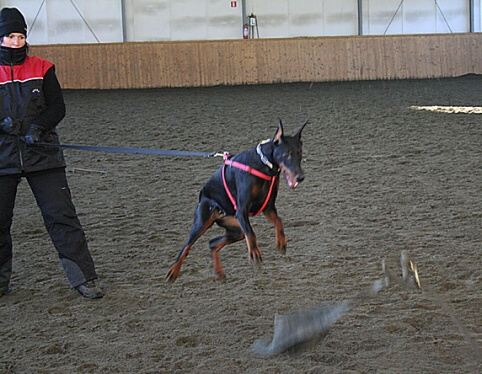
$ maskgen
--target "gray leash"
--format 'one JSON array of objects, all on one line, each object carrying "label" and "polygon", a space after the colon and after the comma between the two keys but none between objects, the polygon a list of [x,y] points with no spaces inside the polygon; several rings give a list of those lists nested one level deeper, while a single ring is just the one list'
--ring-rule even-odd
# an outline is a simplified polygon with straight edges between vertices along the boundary
[{"label": "gray leash", "polygon": [[117,147],[103,146],[75,145],[71,144],[63,144],[41,143],[34,143],[33,146],[38,146],[59,148],[79,150],[93,151],[113,153],[141,154],[152,155],[188,156],[209,157],[217,156],[220,154],[213,152],[209,153],[205,152],[183,151],[175,150],[136,148]]}]

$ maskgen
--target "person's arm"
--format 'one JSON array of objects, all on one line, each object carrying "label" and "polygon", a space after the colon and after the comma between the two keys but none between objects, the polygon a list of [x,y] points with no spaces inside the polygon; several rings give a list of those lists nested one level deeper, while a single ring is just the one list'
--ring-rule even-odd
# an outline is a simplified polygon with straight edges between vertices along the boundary
[{"label": "person's arm", "polygon": [[47,108],[43,114],[33,121],[33,124],[40,126],[46,131],[50,131],[64,118],[66,110],[61,87],[55,73],[55,68],[53,65],[47,72],[44,77],[43,84],[43,90]]}]

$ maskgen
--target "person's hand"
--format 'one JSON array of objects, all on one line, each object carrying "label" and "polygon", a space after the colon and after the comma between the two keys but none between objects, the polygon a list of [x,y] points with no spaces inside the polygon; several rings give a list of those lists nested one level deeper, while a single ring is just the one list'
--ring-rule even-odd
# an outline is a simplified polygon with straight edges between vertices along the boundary
[{"label": "person's hand", "polygon": [[27,132],[24,137],[25,143],[30,145],[40,141],[40,136],[42,132],[43,128],[37,125],[33,124],[32,124]]},{"label": "person's hand", "polygon": [[14,120],[9,116],[0,121],[0,127],[1,131],[7,134],[13,135],[17,134],[20,129],[22,124],[21,121],[15,120]]}]

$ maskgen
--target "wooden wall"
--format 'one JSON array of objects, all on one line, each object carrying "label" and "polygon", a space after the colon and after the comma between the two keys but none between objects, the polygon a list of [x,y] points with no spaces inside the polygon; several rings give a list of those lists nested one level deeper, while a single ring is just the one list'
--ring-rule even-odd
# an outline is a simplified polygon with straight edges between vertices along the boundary
[{"label": "wooden wall", "polygon": [[482,74],[482,33],[461,34],[349,37],[325,37],[311,38],[165,42],[89,44],[32,46],[30,53],[47,59],[55,63],[57,74],[64,88],[77,89],[104,89],[170,87],[187,87],[285,82],[312,82],[331,81],[452,77],[470,73]]}]

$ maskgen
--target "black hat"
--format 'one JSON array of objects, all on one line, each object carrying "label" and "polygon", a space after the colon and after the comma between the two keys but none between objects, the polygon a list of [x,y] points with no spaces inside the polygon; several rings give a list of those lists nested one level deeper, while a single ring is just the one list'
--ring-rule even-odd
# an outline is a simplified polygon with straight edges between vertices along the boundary
[{"label": "black hat", "polygon": [[17,8],[3,8],[0,12],[0,37],[7,35],[11,33],[21,33],[27,36],[27,25],[24,17]]}]

